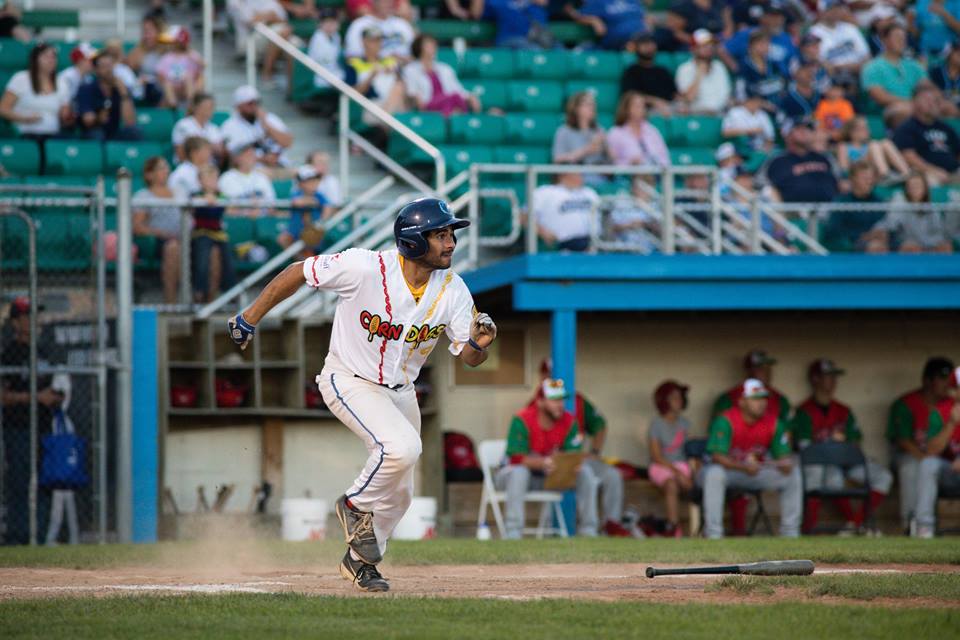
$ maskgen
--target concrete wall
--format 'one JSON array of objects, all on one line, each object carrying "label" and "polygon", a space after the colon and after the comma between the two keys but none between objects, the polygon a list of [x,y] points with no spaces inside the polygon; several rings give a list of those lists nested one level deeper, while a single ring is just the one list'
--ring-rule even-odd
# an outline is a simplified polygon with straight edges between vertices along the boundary
[{"label": "concrete wall", "polygon": [[164,487],[170,488],[181,512],[193,512],[197,506],[197,487],[203,485],[208,503],[212,508],[219,486],[232,483],[237,486],[225,509],[229,512],[241,512],[247,509],[253,487],[259,485],[261,476],[261,437],[259,428],[249,427],[216,427],[178,431],[167,434],[165,444]]}]

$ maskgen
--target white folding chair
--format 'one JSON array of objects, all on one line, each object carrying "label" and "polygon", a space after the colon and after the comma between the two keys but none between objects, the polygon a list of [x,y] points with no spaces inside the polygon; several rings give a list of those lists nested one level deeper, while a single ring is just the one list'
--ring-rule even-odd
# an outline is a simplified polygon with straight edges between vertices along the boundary
[{"label": "white folding chair", "polygon": [[[506,440],[486,440],[479,443],[477,452],[483,475],[483,486],[478,516],[478,530],[486,521],[486,511],[488,506],[492,509],[499,536],[503,539],[505,531],[502,512],[500,504],[505,503],[506,493],[495,489],[494,478],[495,470],[500,466],[506,455]],[[568,534],[561,506],[562,494],[554,491],[528,491],[525,496],[525,502],[541,502],[541,508],[537,528],[523,528],[522,534],[534,533],[539,540],[546,534],[555,535],[566,538]],[[552,511],[558,523],[558,527],[547,526]]]}]

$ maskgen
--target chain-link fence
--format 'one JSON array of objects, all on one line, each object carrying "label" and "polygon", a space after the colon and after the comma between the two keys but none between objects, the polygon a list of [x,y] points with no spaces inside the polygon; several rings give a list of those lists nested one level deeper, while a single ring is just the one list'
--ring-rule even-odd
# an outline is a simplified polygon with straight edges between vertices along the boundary
[{"label": "chain-link fence", "polygon": [[106,207],[103,181],[88,187],[61,187],[43,184],[0,185],[0,364],[2,448],[0,482],[0,540],[5,544],[47,544],[104,541],[114,529],[113,482],[116,467],[115,446],[116,416],[113,393],[116,305],[111,285],[117,248],[108,232],[116,222],[115,210]]}]

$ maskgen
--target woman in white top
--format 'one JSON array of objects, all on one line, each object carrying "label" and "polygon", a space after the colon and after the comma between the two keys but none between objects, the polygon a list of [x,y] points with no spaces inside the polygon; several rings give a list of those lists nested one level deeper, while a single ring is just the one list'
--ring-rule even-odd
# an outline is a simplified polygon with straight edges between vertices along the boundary
[{"label": "woman in white top", "polygon": [[0,116],[16,124],[21,134],[26,137],[42,139],[60,134],[62,124],[70,122],[72,115],[70,111],[69,102],[63,92],[58,92],[56,80],[57,52],[51,45],[42,43],[34,47],[30,54],[28,69],[14,74],[9,81],[0,101]]},{"label": "woman in white top", "polygon": [[178,160],[184,159],[183,145],[187,138],[197,136],[206,139],[211,145],[212,152],[219,165],[225,158],[225,150],[223,144],[223,136],[219,127],[211,121],[215,111],[215,104],[213,96],[207,93],[198,93],[194,97],[188,110],[188,115],[176,122],[172,132],[172,140]]},{"label": "woman in white top", "polygon": [[[135,236],[157,238],[157,255],[161,261],[161,272],[165,302],[170,305],[176,302],[180,271],[180,233],[181,215],[180,208],[173,204],[175,196],[173,191],[168,185],[170,170],[169,163],[161,156],[152,156],[145,161],[143,171],[146,187],[133,194],[133,231]],[[143,201],[170,200],[170,205],[141,204]]]},{"label": "woman in white top", "polygon": [[437,111],[446,116],[459,112],[479,112],[481,106],[478,98],[465,90],[451,66],[436,60],[437,42],[432,36],[421,34],[415,38],[411,46],[411,51],[415,59],[403,68],[403,77],[408,95],[418,110],[425,111]]}]

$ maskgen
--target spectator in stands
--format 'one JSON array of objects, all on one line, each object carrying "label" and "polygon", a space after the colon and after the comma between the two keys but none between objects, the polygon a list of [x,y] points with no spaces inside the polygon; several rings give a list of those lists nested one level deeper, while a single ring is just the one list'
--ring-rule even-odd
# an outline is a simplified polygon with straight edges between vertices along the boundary
[{"label": "spectator in stands", "polygon": [[697,29],[705,29],[711,32],[714,36],[727,38],[731,36],[733,32],[732,16],[727,3],[720,0],[674,0],[667,9],[666,19],[671,31],[682,31],[686,36],[686,43],[690,43],[690,37]]},{"label": "spectator in stands", "polygon": [[532,215],[536,218],[538,235],[546,246],[555,250],[584,251],[589,248],[593,217],[600,198],[593,189],[584,185],[583,174],[577,173],[557,174],[556,184],[539,186],[534,192],[532,200]]},{"label": "spectator in stands", "polygon": [[773,61],[769,54],[770,44],[769,36],[765,32],[757,30],[750,33],[747,55],[741,59],[738,69],[736,83],[736,98],[741,101],[747,100],[747,94],[755,94],[762,99],[762,108],[770,114],[776,114],[776,107],[786,88],[789,74],[786,67]]},{"label": "spectator in stands", "polygon": [[[916,538],[934,538],[937,510],[937,498],[941,489],[956,491],[960,488],[960,401],[955,399],[944,425],[937,432],[932,423],[928,432],[927,455],[920,464],[917,481]],[[953,374],[952,384],[955,388],[960,382],[960,369],[956,369]]]},{"label": "spectator in stands", "polygon": [[87,79],[77,92],[77,111],[81,130],[84,137],[102,140],[135,140],[140,138],[140,133],[136,126],[136,113],[132,97],[124,85],[113,73],[115,60],[112,54],[100,51],[93,60],[94,76]]},{"label": "spectator in stands", "polygon": [[586,0],[580,8],[571,10],[571,17],[577,22],[590,27],[599,41],[600,47],[610,50],[622,51],[633,38],[646,31],[646,15],[643,3],[638,0]]},{"label": "spectator in stands", "polygon": [[940,452],[928,450],[929,441],[947,427],[957,425],[957,420],[953,390],[955,366],[950,359],[943,357],[933,357],[927,360],[923,369],[921,388],[907,393],[896,400],[891,407],[886,435],[894,450],[893,462],[896,466],[900,492],[900,513],[904,529],[909,529],[916,514],[918,494],[918,476],[923,459],[928,455],[935,455]]},{"label": "spectator in stands", "polygon": [[687,462],[684,446],[691,428],[689,420],[682,413],[687,407],[687,394],[690,388],[672,380],[667,380],[659,385],[654,393],[654,402],[658,415],[652,419],[649,430],[647,443],[650,455],[649,478],[664,494],[668,525],[664,535],[669,536],[681,537],[681,531],[678,525],[679,519],[679,496],[681,491],[688,492],[693,486],[691,470]]},{"label": "spectator in stands", "polygon": [[293,202],[287,227],[277,238],[278,245],[285,248],[297,240],[303,240],[304,246],[301,252],[301,256],[307,257],[321,253],[325,232],[318,224],[332,216],[335,210],[327,201],[319,190],[321,175],[312,164],[306,164],[297,169],[297,186],[290,192],[290,198]]},{"label": "spectator in stands", "polygon": [[820,55],[820,38],[813,33],[808,32],[800,41],[799,57],[795,58],[791,67],[794,71],[798,66],[806,65],[810,65],[814,67],[813,84],[819,96],[822,96],[833,83],[829,73],[822,63]]},{"label": "spectator in stands", "polygon": [[623,249],[644,255],[658,252],[660,231],[658,220],[660,218],[659,205],[655,197],[655,177],[651,175],[638,175],[633,177],[631,194],[618,194],[611,203],[607,227],[612,240],[620,244]]},{"label": "spectator in stands", "polygon": [[114,74],[125,86],[135,102],[139,102],[143,100],[144,96],[144,88],[136,74],[125,62],[122,39],[117,38],[113,38],[106,41],[102,50],[109,53],[113,56],[115,61],[114,68]]},{"label": "spectator in stands", "polygon": [[93,59],[97,53],[96,49],[87,42],[81,42],[72,49],[70,55],[71,65],[57,74],[57,88],[59,92],[63,92],[72,106],[75,102],[80,86],[93,70]]},{"label": "spectator in stands", "polygon": [[29,56],[28,69],[17,72],[9,79],[0,101],[0,116],[14,124],[21,136],[38,140],[42,154],[44,139],[60,134],[62,126],[72,124],[73,115],[70,107],[68,95],[62,90],[58,90],[56,78],[57,60],[57,51],[52,45],[42,43],[33,47]]},{"label": "spectator in stands", "polygon": [[762,490],[774,490],[780,492],[780,535],[787,537],[799,537],[802,513],[802,481],[799,469],[793,458],[788,428],[783,418],[768,410],[768,390],[760,380],[750,378],[743,383],[735,406],[727,409],[715,417],[709,428],[707,451],[712,459],[698,475],[698,483],[703,489],[704,532],[707,538],[721,538],[723,534],[723,511],[727,489]]},{"label": "spectator in stands", "polygon": [[[363,33],[364,54],[362,58],[354,57],[349,59],[349,63],[356,73],[356,90],[363,94],[389,113],[403,111],[406,106],[406,87],[400,76],[399,60],[391,56],[384,56],[382,52],[383,35],[377,27],[371,27]],[[388,127],[367,110],[363,112],[363,122],[371,126],[380,126],[386,134]]]},{"label": "spectator in stands", "polygon": [[410,48],[415,36],[415,31],[408,21],[394,14],[394,0],[372,0],[372,13],[359,17],[350,24],[345,36],[345,55],[348,59],[365,57],[367,49],[365,33],[369,30],[379,31],[382,35],[381,55],[385,58],[393,58],[402,63],[410,60],[411,54]]},{"label": "spectator in stands", "polygon": [[183,148],[184,160],[178,164],[169,177],[168,185],[178,199],[183,200],[200,191],[199,169],[211,164],[212,154],[212,145],[205,138],[198,136],[190,136],[184,141]]},{"label": "spectator in stands", "polygon": [[[165,303],[172,304],[176,302],[180,276],[181,209],[174,203],[175,194],[168,184],[171,169],[163,156],[152,156],[144,162],[143,175],[146,186],[133,194],[132,206],[133,210],[133,232],[136,237],[152,237],[156,239],[156,254],[161,264],[161,277]],[[167,200],[170,204],[144,204],[144,201]]]},{"label": "spectator in stands", "polygon": [[160,36],[166,29],[165,25],[160,17],[154,16],[145,16],[141,24],[141,36],[139,42],[126,56],[126,63],[137,75],[144,88],[144,102],[150,106],[159,104],[163,96],[157,77],[156,67],[161,57],[166,51],[166,45],[160,42]]},{"label": "spectator in stands", "polygon": [[817,124],[817,132],[822,134],[831,141],[836,141],[840,139],[844,125],[855,117],[855,110],[852,103],[847,99],[844,86],[840,84],[834,84],[827,91],[818,104],[813,116]]},{"label": "spectator in stands", "polygon": [[884,181],[895,181],[903,178],[911,171],[903,156],[890,139],[871,140],[869,125],[864,117],[856,116],[845,123],[841,130],[840,141],[837,150],[837,158],[839,166],[845,173],[850,172],[853,165],[864,160],[875,170],[877,178]]},{"label": "spectator in stands", "polygon": [[[342,41],[340,33],[341,24],[338,9],[326,7],[320,10],[317,28],[311,37],[308,47],[308,56],[326,69],[339,79],[346,80],[345,70],[341,63],[342,51]],[[314,86],[318,88],[326,88],[331,85],[319,75],[314,75]]]},{"label": "spectator in stands", "polygon": [[322,151],[314,151],[307,154],[306,160],[306,164],[313,166],[321,178],[317,190],[331,206],[336,207],[342,206],[341,186],[337,177],[330,170],[330,154]]},{"label": "spectator in stands", "polygon": [[212,154],[219,165],[225,160],[225,150],[223,144],[223,137],[219,127],[211,121],[215,110],[215,104],[214,97],[207,93],[197,93],[193,97],[186,116],[175,123],[172,133],[172,142],[177,158],[181,160],[185,158],[183,146],[188,137],[198,136],[210,142]]},{"label": "spectator in stands", "polygon": [[190,49],[190,34],[186,27],[174,26],[161,36],[161,41],[170,44],[171,49],[162,56],[156,66],[157,77],[164,95],[164,104],[172,108],[179,108],[192,102],[194,96],[204,90],[204,63],[198,52]]},{"label": "spectator in stands", "polygon": [[621,96],[615,115],[615,126],[611,128],[607,136],[608,152],[615,165],[644,165],[667,166],[671,163],[668,149],[659,130],[647,120],[647,106],[643,95],[633,91],[628,91]]},{"label": "spectator in stands", "polygon": [[[544,477],[556,468],[552,456],[559,452],[575,452],[582,448],[575,416],[563,407],[567,394],[563,381],[558,379],[548,379],[541,383],[542,395],[531,404],[513,416],[508,432],[506,452],[510,463],[498,469],[495,480],[498,490],[505,491],[505,539],[520,539],[524,522],[524,497],[527,491],[543,489]],[[578,471],[576,486],[577,492],[578,530],[581,535],[596,536],[598,526],[597,487],[598,481],[587,465],[583,464]]]},{"label": "spectator in stands", "polygon": [[[259,203],[271,203],[276,200],[275,190],[269,177],[257,169],[257,159],[255,143],[248,141],[228,144],[232,168],[219,177],[218,187],[221,195],[230,200],[247,200]],[[270,214],[271,210],[265,207],[234,207],[227,212],[233,216],[261,217]]]},{"label": "spectator in stands", "polygon": [[30,42],[32,38],[30,30],[21,25],[21,11],[12,0],[6,0],[0,7],[0,38],[11,38],[23,42]]},{"label": "spectator in stands", "polygon": [[[876,209],[863,209],[830,212],[822,227],[820,235],[824,246],[832,252],[845,252],[886,253],[888,249],[885,233],[876,231],[875,227],[883,218],[886,212],[880,207]],[[860,160],[849,167],[849,176],[851,189],[849,193],[837,195],[835,202],[864,205],[882,202],[875,192],[876,180],[876,171],[868,161]]]},{"label": "spectator in stands", "polygon": [[732,107],[724,117],[721,126],[721,132],[723,137],[734,141],[735,145],[739,146],[745,155],[752,155],[756,153],[767,153],[772,150],[775,132],[771,116],[762,108],[766,101],[763,95],[751,90],[747,95],[743,103]]},{"label": "spectator in stands", "polygon": [[238,145],[250,141],[254,142],[257,148],[258,162],[274,171],[289,164],[283,152],[293,144],[293,137],[285,123],[276,115],[263,109],[260,103],[260,95],[256,88],[248,85],[242,85],[233,92],[234,113],[220,126],[225,145],[234,144]]},{"label": "spectator in stands", "polygon": [[913,13],[911,22],[919,39],[919,54],[924,56],[939,55],[946,46],[960,42],[960,0],[918,0],[913,7]]},{"label": "spectator in stands", "polygon": [[[953,246],[942,211],[926,208],[891,210],[877,226],[877,232],[885,232],[884,240],[888,243],[888,247],[895,245],[899,253],[953,253]],[[904,184],[904,190],[907,202],[923,205],[930,205],[930,197],[928,184],[923,174],[916,173],[910,175]]]},{"label": "spectator in stands", "polygon": [[819,4],[820,12],[818,21],[809,31],[820,39],[820,52],[821,60],[833,80],[858,79],[861,67],[870,59],[870,51],[866,41],[858,28],[849,22],[849,12],[843,0],[820,0]]},{"label": "spectator in stands", "polygon": [[813,150],[814,132],[810,121],[803,119],[796,121],[787,121],[780,127],[785,144],[785,151],[769,159],[761,169],[759,177],[760,183],[766,185],[770,196],[774,201],[789,202],[831,202],[839,191],[838,169],[830,156]]},{"label": "spectator in stands", "polygon": [[621,104],[626,93],[633,92],[640,94],[651,108],[655,109],[663,115],[668,116],[672,112],[671,103],[677,95],[677,88],[672,75],[665,67],[655,64],[654,60],[657,53],[657,43],[651,35],[645,34],[638,37],[633,41],[638,61],[626,69],[621,76],[620,85]]},{"label": "spectator in stands", "polygon": [[481,107],[479,99],[464,88],[457,77],[456,73],[450,65],[436,60],[438,46],[436,39],[428,35],[421,34],[414,39],[411,48],[414,60],[403,67],[402,76],[404,85],[411,101],[417,110],[441,112],[445,116],[460,113],[479,112]]},{"label": "spectator in stands", "polygon": [[935,87],[928,83],[921,83],[914,91],[912,116],[906,120],[894,131],[893,142],[899,148],[907,162],[913,170],[924,174],[928,183],[934,186],[957,181],[960,177],[960,136],[949,125],[938,118],[939,96]]},{"label": "spectator in stands", "polygon": [[301,20],[317,20],[319,17],[319,11],[315,4],[315,0],[279,0],[281,5],[290,17]]},{"label": "spectator in stands", "polygon": [[[789,428],[799,450],[813,444],[828,442],[846,442],[859,447],[863,437],[857,421],[850,408],[835,399],[838,376],[845,374],[831,359],[819,358],[809,365],[807,375],[812,393],[798,408]],[[890,491],[894,478],[887,468],[869,459],[865,464],[844,470],[835,466],[809,465],[803,469],[806,481],[805,491],[825,489],[842,490],[848,480],[863,487],[869,477],[869,513],[873,514]],[[848,498],[834,499],[845,519],[845,525],[840,534],[852,535],[858,533],[877,534],[876,528],[864,529],[867,511],[865,502],[855,513]],[[811,532],[816,526],[819,511],[820,499],[808,497],[803,526],[804,532]]]},{"label": "spectator in stands", "polygon": [[219,170],[212,165],[206,164],[199,168],[199,190],[191,196],[203,200],[203,204],[193,207],[194,227],[191,245],[191,262],[195,302],[207,302],[213,300],[221,289],[227,289],[234,285],[236,279],[233,262],[232,248],[229,242],[229,238],[223,226],[223,218],[226,208],[221,202],[223,198],[218,186]]},{"label": "spectator in stands", "polygon": [[759,17],[759,26],[741,29],[730,38],[721,49],[721,56],[732,71],[737,72],[741,63],[748,57],[750,39],[753,33],[761,32],[767,35],[769,43],[768,59],[774,65],[783,69],[789,69],[794,58],[799,54],[790,34],[785,31],[786,17],[783,3],[779,0],[771,0],[763,6],[763,10]]},{"label": "spectator in stands", "polygon": [[815,83],[815,76],[817,67],[816,63],[804,62],[795,66],[792,75],[793,81],[779,101],[777,112],[777,122],[781,123],[789,119],[812,118],[821,98]]},{"label": "spectator in stands", "polygon": [[[596,122],[597,108],[594,94],[589,91],[582,91],[572,95],[567,99],[565,121],[555,132],[552,148],[552,161],[558,164],[586,164],[601,165],[609,162],[606,151],[606,133]],[[595,185],[606,181],[603,175],[596,174],[585,174],[584,179],[588,184]]]},{"label": "spectator in stands", "polygon": [[893,24],[882,33],[884,49],[882,54],[865,64],[862,69],[860,83],[875,104],[882,108],[886,116],[902,119],[910,115],[911,109],[911,98],[917,83],[926,78],[926,70],[916,61],[905,56],[907,45],[907,33],[905,27],[899,24]]},{"label": "spectator in stands", "polygon": [[737,174],[739,169],[743,166],[743,159],[738,153],[734,144],[730,142],[725,142],[720,144],[715,153],[714,157],[718,167],[718,178],[721,182],[721,192],[723,189],[723,183],[728,183],[733,181]]},{"label": "spectator in stands", "polygon": [[497,23],[495,46],[516,49],[524,49],[552,47],[554,43],[552,35],[547,28],[548,12],[548,0],[471,0],[470,17],[475,20],[490,20]]},{"label": "spectator in stands", "polygon": [[[374,13],[374,6],[372,0],[347,0],[346,5],[347,13],[350,19],[355,19],[362,16],[370,15]],[[392,10],[393,14],[412,23],[414,19],[414,12],[410,0],[392,0]],[[463,15],[455,16],[461,19],[469,19],[465,11]]]},{"label": "spectator in stands", "polygon": [[936,87],[940,89],[948,104],[943,110],[951,117],[957,117],[960,112],[960,41],[951,45],[943,62],[938,66],[933,67],[930,71],[930,78]]},{"label": "spectator in stands", "polygon": [[730,78],[724,65],[716,56],[716,48],[713,36],[709,31],[702,29],[692,33],[692,59],[681,64],[676,71],[675,82],[679,97],[691,112],[715,115],[720,113],[726,108],[731,92]]},{"label": "spectator in stands", "polygon": [[[235,49],[238,56],[245,56],[247,39],[253,36],[253,31],[256,24],[263,24],[284,39],[292,39],[293,33],[286,11],[278,0],[228,0],[227,9],[233,24],[235,36]],[[281,54],[279,47],[258,36],[255,40],[258,50],[264,47],[261,75],[265,84],[273,83],[273,74],[275,65]]]}]

